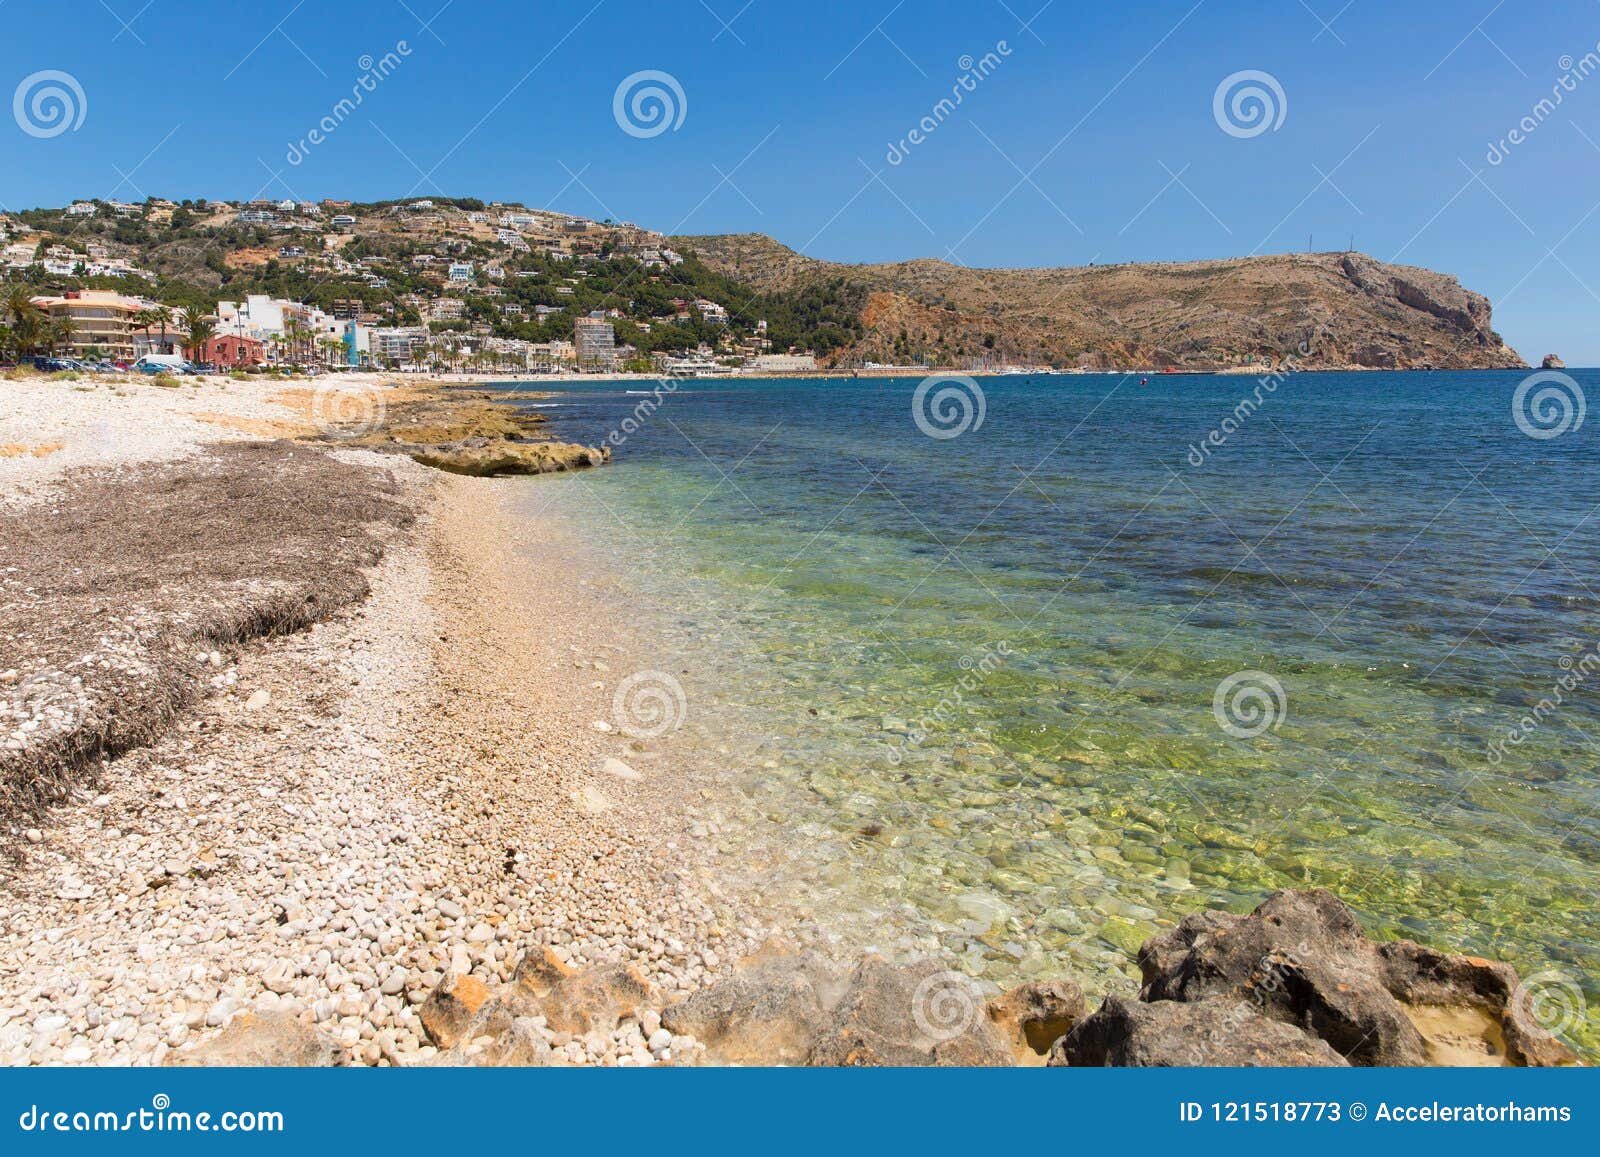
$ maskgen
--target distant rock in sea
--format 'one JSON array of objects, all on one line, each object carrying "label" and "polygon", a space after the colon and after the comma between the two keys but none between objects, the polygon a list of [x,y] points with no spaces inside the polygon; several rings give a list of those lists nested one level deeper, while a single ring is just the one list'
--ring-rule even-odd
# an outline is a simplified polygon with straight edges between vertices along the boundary
[{"label": "distant rock in sea", "polygon": [[1553,353],[1545,355],[1541,364],[1541,368],[1546,370],[1555,369],[1565,369],[1566,365],[1559,355]]}]

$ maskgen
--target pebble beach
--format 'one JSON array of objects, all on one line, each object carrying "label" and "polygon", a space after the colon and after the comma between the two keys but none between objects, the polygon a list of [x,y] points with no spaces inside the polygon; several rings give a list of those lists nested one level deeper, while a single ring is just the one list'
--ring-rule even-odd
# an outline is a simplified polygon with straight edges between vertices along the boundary
[{"label": "pebble beach", "polygon": [[[0,1059],[13,1064],[159,1064],[216,1036],[242,1013],[292,1012],[335,1042],[342,1064],[425,1064],[437,1051],[419,1024],[418,1007],[448,973],[503,983],[525,951],[548,949],[567,966],[634,963],[668,1003],[751,950],[765,934],[714,881],[705,845],[686,836],[668,742],[632,740],[611,722],[615,682],[633,669],[626,626],[591,613],[584,578],[547,553],[536,601],[510,593],[499,510],[505,491],[530,480],[460,478],[429,470],[400,456],[334,449],[333,455],[392,484],[417,521],[387,535],[364,600],[302,631],[199,653],[208,689],[159,739],[107,761],[70,799],[17,832],[0,900]],[[44,510],[67,471],[93,471],[107,486],[136,468],[203,455],[224,443],[304,428],[307,415],[265,383],[207,383],[181,390],[41,381],[9,383],[0,403],[0,487],[11,510]],[[556,1064],[693,1062],[697,1043],[664,1031],[648,1009],[611,1032],[577,1035],[530,1023]]]}]

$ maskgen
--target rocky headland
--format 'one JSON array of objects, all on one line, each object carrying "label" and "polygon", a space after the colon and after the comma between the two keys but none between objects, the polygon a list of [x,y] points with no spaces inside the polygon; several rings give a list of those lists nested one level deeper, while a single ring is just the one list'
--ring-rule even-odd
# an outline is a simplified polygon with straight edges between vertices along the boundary
[{"label": "rocky headland", "polygon": [[1361,253],[1296,253],[1202,261],[1006,269],[970,268],[935,259],[856,265],[810,259],[761,234],[681,237],[677,242],[715,270],[766,293],[852,293],[861,298],[861,335],[832,353],[833,362],[945,363],[958,351],[994,350],[1004,360],[1099,368],[1164,367],[1213,371],[1290,361],[1299,369],[1420,369],[1522,368],[1526,363],[1493,329],[1491,303],[1445,273],[1381,262]]}]

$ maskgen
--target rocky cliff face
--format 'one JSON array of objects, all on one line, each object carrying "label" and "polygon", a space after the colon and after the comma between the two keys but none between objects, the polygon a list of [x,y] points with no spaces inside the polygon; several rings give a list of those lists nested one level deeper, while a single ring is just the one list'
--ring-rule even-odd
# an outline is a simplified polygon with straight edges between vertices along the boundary
[{"label": "rocky cliff face", "polygon": [[1493,331],[1490,302],[1447,275],[1420,268],[1388,265],[1360,253],[1292,254],[1202,262],[1030,269],[970,269],[934,260],[852,266],[811,260],[759,234],[675,239],[715,269],[763,291],[789,291],[839,276],[869,291],[861,317],[868,333],[835,358],[943,364],[974,357],[1097,368],[1160,367],[1218,369],[1293,358],[1302,368],[1522,368],[1526,363]]}]

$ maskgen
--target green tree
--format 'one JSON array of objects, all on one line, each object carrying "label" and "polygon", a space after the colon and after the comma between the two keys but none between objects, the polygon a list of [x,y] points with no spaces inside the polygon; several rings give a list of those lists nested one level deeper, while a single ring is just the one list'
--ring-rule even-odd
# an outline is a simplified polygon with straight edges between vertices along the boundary
[{"label": "green tree", "polygon": [[47,319],[45,312],[34,303],[31,291],[17,284],[10,289],[4,303],[4,310],[9,319],[12,344],[19,355],[35,353],[43,343]]}]

